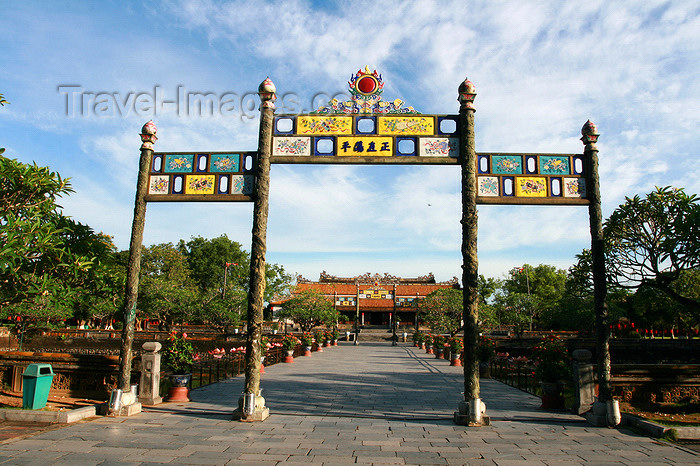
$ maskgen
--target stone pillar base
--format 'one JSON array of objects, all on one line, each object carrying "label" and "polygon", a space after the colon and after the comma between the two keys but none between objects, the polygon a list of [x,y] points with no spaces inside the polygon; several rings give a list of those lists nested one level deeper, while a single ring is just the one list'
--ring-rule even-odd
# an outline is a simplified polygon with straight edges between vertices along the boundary
[{"label": "stone pillar base", "polygon": [[108,403],[99,406],[97,414],[100,414],[112,417],[125,417],[132,416],[138,414],[142,412],[142,404],[139,402],[135,402],[129,405],[125,405],[121,406],[119,410],[115,411],[110,411]]},{"label": "stone pillar base", "polygon": [[145,399],[142,398],[144,397],[139,396],[139,401],[140,401],[142,405],[151,406],[159,404],[163,402],[163,401],[162,397],[158,396],[153,398]]},{"label": "stone pillar base", "polygon": [[[453,422],[458,425],[463,425],[471,427],[488,426],[490,425],[490,417],[485,414],[486,408],[485,403],[481,402],[479,398],[475,400],[471,400],[480,407],[480,413],[477,413],[477,416],[471,416],[469,403],[465,401],[460,402],[458,406],[458,411],[454,413]],[[474,418],[479,419],[475,422]]]},{"label": "stone pillar base", "polygon": [[264,407],[261,409],[257,409],[254,413],[250,415],[246,415],[241,408],[236,408],[233,412],[232,416],[232,420],[235,420],[243,422],[261,422],[269,417],[269,408]]},{"label": "stone pillar base", "polygon": [[593,405],[592,410],[585,414],[585,418],[588,423],[594,426],[601,427],[614,427],[620,424],[621,420],[621,417],[619,409],[619,402],[615,400],[611,400],[606,403],[597,401]]}]

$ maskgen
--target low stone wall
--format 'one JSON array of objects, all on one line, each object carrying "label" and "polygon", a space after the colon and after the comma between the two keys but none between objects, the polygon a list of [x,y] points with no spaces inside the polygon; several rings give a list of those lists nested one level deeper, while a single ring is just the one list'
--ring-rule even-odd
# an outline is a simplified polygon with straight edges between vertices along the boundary
[{"label": "low stone wall", "polygon": [[[22,392],[23,379],[22,375],[28,364],[37,363],[51,364],[54,374],[50,394],[55,395],[65,394],[74,397],[82,397],[108,400],[110,391],[117,386],[119,366],[119,356],[103,355],[83,355],[52,353],[18,352],[0,352],[0,380],[13,391],[18,393]],[[134,372],[134,383],[138,383],[138,372]]]},{"label": "low stone wall", "polygon": [[700,365],[660,364],[613,364],[611,370],[611,382],[614,396],[622,401],[677,402],[691,402],[696,403],[700,402]]}]

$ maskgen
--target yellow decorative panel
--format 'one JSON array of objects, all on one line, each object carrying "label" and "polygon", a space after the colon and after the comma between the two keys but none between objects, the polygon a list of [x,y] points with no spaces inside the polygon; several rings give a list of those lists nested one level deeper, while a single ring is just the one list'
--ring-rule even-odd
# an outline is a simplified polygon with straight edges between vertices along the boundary
[{"label": "yellow decorative panel", "polygon": [[215,184],[215,175],[187,175],[186,177],[185,194],[214,194]]},{"label": "yellow decorative panel", "polygon": [[337,156],[393,156],[393,138],[389,137],[337,137]]},{"label": "yellow decorative panel", "polygon": [[547,197],[547,185],[546,178],[542,177],[516,177],[516,191],[515,195],[521,197]]},{"label": "yellow decorative panel", "polygon": [[404,135],[435,135],[435,122],[433,117],[419,116],[399,116],[395,117],[378,117],[378,134]]},{"label": "yellow decorative panel", "polygon": [[297,119],[297,133],[301,135],[331,135],[352,134],[352,117],[347,116],[299,116]]}]

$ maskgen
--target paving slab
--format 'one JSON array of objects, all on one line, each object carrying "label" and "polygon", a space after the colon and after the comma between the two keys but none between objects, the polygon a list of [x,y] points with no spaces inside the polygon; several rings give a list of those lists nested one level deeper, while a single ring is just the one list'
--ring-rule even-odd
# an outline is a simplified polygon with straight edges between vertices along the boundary
[{"label": "paving slab", "polygon": [[296,358],[294,363],[268,366],[260,384],[271,416],[262,423],[243,423],[229,420],[243,388],[243,376],[192,391],[190,403],[167,403],[145,408],[141,414],[126,418],[98,418],[0,444],[0,464],[420,464],[637,464],[700,464],[699,454],[625,429],[591,428],[582,417],[562,412],[553,413],[539,410],[540,399],[494,380],[481,379],[481,395],[493,425],[476,429],[453,425],[452,418],[463,392],[463,368],[449,366],[449,361],[436,359],[416,348],[403,344],[396,346],[380,342],[333,347],[309,357]]}]

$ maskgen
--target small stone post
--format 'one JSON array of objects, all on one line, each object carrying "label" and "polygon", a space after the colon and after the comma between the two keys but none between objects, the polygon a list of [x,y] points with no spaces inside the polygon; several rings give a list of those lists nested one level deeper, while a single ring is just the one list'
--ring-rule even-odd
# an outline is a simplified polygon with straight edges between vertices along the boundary
[{"label": "small stone post", "polygon": [[[265,405],[260,389],[261,345],[264,297],[266,282],[265,272],[266,268],[266,239],[269,204],[270,160],[272,149],[272,139],[276,89],[269,77],[260,84],[258,92],[261,100],[261,112],[255,186],[255,199],[253,217],[250,276],[250,287],[248,296],[246,362],[244,394],[239,401],[239,407],[233,412],[233,419],[249,422],[265,420],[269,415],[269,410]],[[245,403],[254,403],[254,406],[245,406]]]},{"label": "small stone post", "polygon": [[460,103],[459,124],[460,158],[462,190],[462,244],[461,249],[463,260],[463,312],[465,357],[464,362],[464,400],[459,403],[458,410],[454,415],[454,422],[459,425],[478,426],[490,424],[489,417],[484,415],[485,406],[480,399],[479,368],[476,352],[478,344],[478,265],[477,250],[478,218],[476,204],[477,185],[476,172],[477,161],[476,159],[474,121],[475,108],[473,104],[476,95],[475,86],[466,78],[460,85],[458,99]]},{"label": "small stone post", "polygon": [[572,352],[573,361],[574,403],[571,409],[574,414],[580,415],[590,411],[595,400],[595,385],[596,379],[593,364],[591,364],[592,354],[588,349],[577,349]]},{"label": "small stone post", "polygon": [[160,364],[161,356],[159,352],[163,346],[158,342],[146,342],[141,346],[144,351],[141,357],[142,370],[141,372],[139,401],[145,405],[155,405],[161,403],[163,399],[159,396],[160,388]]}]

